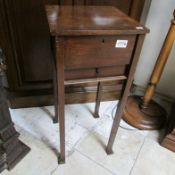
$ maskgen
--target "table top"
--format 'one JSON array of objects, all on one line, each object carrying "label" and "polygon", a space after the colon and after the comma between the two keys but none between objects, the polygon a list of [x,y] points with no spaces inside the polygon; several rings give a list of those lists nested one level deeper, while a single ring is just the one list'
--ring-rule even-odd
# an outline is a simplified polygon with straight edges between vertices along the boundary
[{"label": "table top", "polygon": [[65,6],[51,5],[47,5],[46,8],[47,17],[50,29],[50,32],[52,36],[67,36],[72,35],[72,36],[76,35],[80,36],[81,35],[103,35],[134,34],[144,34],[150,31],[145,27],[133,19],[129,17],[122,12],[116,8],[111,6]]}]

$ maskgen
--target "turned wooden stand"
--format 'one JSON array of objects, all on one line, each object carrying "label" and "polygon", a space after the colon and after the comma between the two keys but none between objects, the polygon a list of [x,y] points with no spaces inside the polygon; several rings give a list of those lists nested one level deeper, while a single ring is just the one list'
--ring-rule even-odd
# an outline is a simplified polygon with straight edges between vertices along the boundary
[{"label": "turned wooden stand", "polygon": [[55,94],[56,100],[55,104],[56,114],[55,123],[59,116],[60,136],[60,150],[59,163],[65,163],[65,119],[64,117],[65,113],[64,109],[65,101],[65,86],[84,83],[98,83],[98,88],[95,111],[94,117],[99,117],[99,109],[101,98],[103,82],[114,81],[121,82],[122,84],[121,97],[113,124],[108,144],[106,150],[107,154],[111,154],[113,145],[115,139],[119,124],[133,78],[136,66],[140,53],[145,34],[149,31],[143,26],[120,11],[114,7],[100,6],[87,6],[83,7],[79,6],[74,7],[70,6],[47,6],[47,14],[52,40],[52,44],[55,61]]},{"label": "turned wooden stand", "polygon": [[172,47],[175,39],[175,11],[174,13],[174,18],[171,22],[171,25],[169,31],[165,40],[158,58],[155,66],[149,83],[145,93],[144,97],[136,96],[130,96],[128,99],[124,112],[123,119],[128,123],[137,128],[142,129],[154,130],[155,129],[159,129],[164,128],[167,120],[167,114],[163,107],[159,105],[159,104],[152,100],[153,97],[156,89],[156,87],[160,79],[165,66]]}]

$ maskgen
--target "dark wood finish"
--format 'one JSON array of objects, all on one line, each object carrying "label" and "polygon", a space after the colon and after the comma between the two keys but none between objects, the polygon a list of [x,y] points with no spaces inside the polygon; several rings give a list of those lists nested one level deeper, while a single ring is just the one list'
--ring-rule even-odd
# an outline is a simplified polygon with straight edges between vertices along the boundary
[{"label": "dark wood finish", "polygon": [[[71,38],[66,40],[66,46],[67,51],[66,54],[65,63],[66,69],[72,69],[72,67],[77,69],[82,68],[90,68],[88,67],[94,68],[98,67],[121,66],[129,64],[131,55],[134,45],[135,40],[135,36],[117,36],[115,37],[96,37],[94,40],[93,37],[87,37],[72,39]],[[120,48],[118,49],[114,47],[117,40],[121,40],[119,39],[128,40],[128,46],[126,50],[125,49],[121,50]]]},{"label": "dark wood finish", "polygon": [[124,12],[129,15],[130,13],[130,8],[132,4],[133,0],[121,0],[123,1],[119,0],[60,0],[59,3],[61,5],[73,5],[71,6],[78,5],[83,5],[87,6],[91,5],[95,6],[99,5],[98,6],[102,5],[101,6],[105,5],[106,6],[114,6],[120,9]]},{"label": "dark wood finish", "polygon": [[99,118],[100,117],[99,114],[100,105],[102,94],[102,89],[103,87],[102,82],[98,82],[97,91],[96,103],[95,108],[94,116],[95,118]]},{"label": "dark wood finish", "polygon": [[[13,55],[14,57],[14,52],[12,48],[12,45],[9,30],[8,21],[5,9],[5,2],[4,0],[0,0],[0,18],[1,16],[0,25],[0,48],[4,50],[3,51],[6,56],[6,64],[8,64],[8,67],[11,67],[12,64],[14,64]],[[8,79],[11,83],[11,88],[13,89],[16,83],[15,81],[16,75],[13,69],[8,69],[7,73]],[[12,61],[9,61],[10,60]]]},{"label": "dark wood finish", "polygon": [[164,137],[162,141],[161,140],[161,145],[166,148],[174,152],[175,152],[175,101],[172,106],[171,112],[169,116],[168,121],[166,125],[166,128]]},{"label": "dark wood finish", "polygon": [[125,86],[123,88],[123,94],[120,101],[119,102],[118,106],[114,120],[110,136],[107,148],[106,150],[108,154],[109,154],[113,153],[112,148],[113,145],[115,140],[116,134],[117,133],[120,121],[123,114],[124,107],[125,107],[128,96],[132,82],[134,78],[134,74],[136,67],[140,54],[144,39],[144,35],[139,35],[141,36],[138,36],[137,42],[135,46],[135,51],[134,51],[132,64],[130,70],[128,74],[128,79]]},{"label": "dark wood finish", "polygon": [[56,36],[55,40],[55,44],[54,44],[56,48],[55,52],[56,68],[56,77],[57,83],[55,88],[57,89],[57,101],[55,105],[59,105],[55,108],[58,109],[56,116],[59,117],[59,121],[60,139],[60,151],[61,153],[59,158],[58,159],[59,162],[65,162],[65,117],[64,119],[65,112],[64,108],[65,102],[65,98],[64,81],[64,66],[65,48],[65,43],[63,38],[57,38]]},{"label": "dark wood finish", "polygon": [[[126,15],[116,8],[107,6],[87,6],[83,8],[80,6],[72,7],[74,6],[55,6],[46,6],[47,17],[50,28],[50,36],[56,40],[53,46],[57,50],[52,52],[55,53],[56,65],[55,71],[57,72],[56,76],[57,84],[54,88],[58,90],[56,106],[58,104],[58,111],[56,116],[59,116],[60,134],[60,155],[58,160],[62,163],[65,162],[65,132],[64,109],[65,100],[64,97],[64,85],[71,85],[85,83],[98,82],[95,112],[94,117],[98,116],[99,107],[102,94],[102,85],[101,83],[115,80],[120,81],[124,81],[122,84],[122,97],[119,103],[108,144],[106,151],[108,154],[112,153],[112,148],[126,101],[132,83],[137,62],[138,61],[145,35],[149,30],[137,22]],[[127,70],[121,75],[109,77],[98,77],[98,70],[102,67],[109,68],[112,66],[124,67],[128,66]],[[89,69],[95,69],[96,73],[94,77],[84,79],[83,74],[79,74],[79,79],[71,79],[68,75],[66,81],[64,73],[68,70],[77,70],[83,72]],[[120,47],[115,44],[122,40],[127,41],[126,47]],[[100,19],[100,22],[94,21],[97,15],[102,16],[106,20]]]},{"label": "dark wood finish", "polygon": [[130,13],[130,17],[131,17],[137,20],[138,22],[140,20],[140,16],[142,13],[142,11],[146,2],[144,1],[146,0],[133,0],[132,3]]},{"label": "dark wood finish", "polygon": [[[43,3],[39,0],[34,3],[29,0],[24,1],[20,0],[14,1],[15,0],[9,1],[5,1],[6,12],[8,16],[8,24],[12,38],[13,49],[15,53],[14,57],[15,65],[10,65],[8,69],[13,69],[16,75],[15,80],[16,84],[14,85],[16,90],[26,90],[35,87],[35,89],[40,88],[40,86],[44,84],[44,82],[52,79],[52,66],[51,61],[47,58],[51,58],[51,54],[49,42],[50,38],[49,37],[49,33],[47,21],[45,19],[45,13]],[[37,29],[38,30],[34,30],[33,26],[36,26],[36,21],[38,22]],[[33,85],[36,81],[40,82],[40,83]],[[37,68],[39,64],[40,68]],[[39,49],[42,48],[42,51]]]},{"label": "dark wood finish", "polygon": [[[88,83],[83,86],[79,85],[70,86],[66,86],[65,89],[66,94],[65,99],[66,104],[71,104],[77,102],[77,103],[94,102],[96,98],[97,84],[98,83]],[[54,104],[54,99],[52,93],[52,91],[48,92],[35,91],[31,91],[29,92],[33,95],[26,94],[25,92],[23,93],[18,94],[18,92],[12,95],[16,97],[11,100],[11,105],[15,108],[16,108],[16,104],[18,104],[18,107],[26,107],[26,99],[28,103],[28,106],[32,107],[33,105],[36,106],[43,106],[46,104]],[[121,91],[123,82],[107,82],[102,84],[104,84],[104,85],[102,93],[102,101],[107,101],[105,100],[111,99],[115,100],[120,98]],[[36,97],[35,99],[36,94],[38,96],[36,102]],[[43,94],[47,94],[48,95],[43,95]],[[75,95],[76,93],[76,97]]]},{"label": "dark wood finish", "polygon": [[[7,71],[7,76],[9,85],[10,99],[10,103],[12,108],[21,107],[27,107],[53,104],[53,95],[50,99],[47,94],[52,95],[52,76],[53,72],[51,63],[52,57],[49,44],[50,40],[49,37],[49,33],[47,23],[44,11],[44,4],[55,4],[59,3],[69,5],[112,5],[117,7],[126,13],[126,14],[131,15],[132,9],[135,11],[139,10],[138,14],[137,19],[139,19],[141,15],[142,4],[138,7],[136,8],[132,5],[138,5],[132,0],[73,0],[28,0],[24,1],[20,0],[0,0],[0,11],[1,15],[0,26],[1,24],[0,33],[0,47],[2,47],[7,57],[7,64],[9,68]],[[88,94],[84,95],[83,93],[79,94],[76,93],[77,89],[76,86],[71,86],[71,94],[76,94],[67,98],[66,103],[74,103],[82,101],[87,102],[94,101],[94,94],[89,91],[85,92]],[[107,97],[102,100],[108,100],[116,98],[117,96],[112,96],[114,93],[114,89],[112,93],[110,89],[115,86],[106,86],[105,88],[109,87],[108,91],[102,94]],[[89,89],[84,85],[79,85],[78,89],[79,88],[84,89]],[[70,90],[69,86],[65,88]],[[145,3],[142,1],[143,5]]]},{"label": "dark wood finish", "polygon": [[113,81],[118,80],[116,81],[123,80],[127,79],[127,77],[123,76],[115,76],[113,77],[109,77],[97,78],[99,77],[95,78],[97,77],[93,78],[80,79],[76,80],[67,80],[63,83],[66,85],[83,84],[81,83],[85,84],[86,83],[96,82],[98,83],[99,82],[104,82],[102,81],[108,82],[109,81]]},{"label": "dark wood finish", "polygon": [[2,58],[2,54],[0,52],[0,174],[4,169],[8,169],[8,170],[12,169],[15,165],[19,163],[24,156],[28,153],[30,149],[23,143],[18,139],[19,135],[19,134],[15,129],[12,121],[11,118],[7,103],[7,101],[5,95],[5,91],[3,87],[3,81],[4,73],[3,73],[6,67],[7,66],[4,66]]},{"label": "dark wood finish", "polygon": [[98,68],[87,68],[85,72],[84,69],[75,69],[65,70],[65,78],[66,80],[73,79],[79,79],[83,76],[85,78],[103,77],[116,76],[125,75],[126,70],[127,66],[123,65],[125,66],[115,66],[105,67],[101,67],[97,69]]},{"label": "dark wood finish", "polygon": [[43,3],[46,4],[55,5],[53,4],[58,4],[60,0],[43,0]]},{"label": "dark wood finish", "polygon": [[[137,34],[142,34],[146,31],[144,31],[144,26],[142,30],[142,25],[137,23],[134,19],[128,18],[126,16],[122,11],[118,10],[117,17],[116,19],[115,17],[116,13],[115,12],[116,8],[115,7],[107,6],[99,6],[100,10],[101,11],[97,13],[96,8],[96,6],[87,6],[85,7],[89,8],[89,12],[86,12],[86,17],[84,14],[84,10],[83,6],[52,6],[49,8],[47,8],[47,12],[49,15],[49,20],[52,21],[49,25],[50,29],[51,35],[56,36],[54,35],[65,36],[70,36],[70,33],[72,36],[91,36],[95,35],[96,36],[101,35],[99,36],[108,35],[115,35],[134,34],[139,33]],[[82,39],[80,38],[77,39],[81,39],[77,41],[77,42],[81,44],[81,42],[87,42],[91,42],[89,37],[87,40],[83,37],[82,41],[79,41]],[[71,44],[77,44],[75,40],[72,38],[69,38],[70,45],[72,40],[73,39],[74,43]],[[123,25],[121,27],[121,21],[119,21],[120,18],[124,18],[122,22]],[[99,37],[100,41],[105,41],[105,38],[100,38]],[[110,44],[111,40],[110,41],[108,37],[107,44],[111,45]],[[63,16],[61,20],[59,17],[60,13]],[[71,20],[75,20],[75,22],[71,24]],[[84,15],[84,20],[80,17]],[[77,9],[82,9],[80,10],[77,13]],[[94,40],[95,42],[99,42],[98,38],[97,40],[98,41]],[[109,9],[111,9],[110,15],[109,13]],[[140,30],[137,29],[137,27],[140,27]],[[127,26],[128,30],[126,32],[126,28]],[[132,39],[133,38],[128,38],[128,40]],[[70,11],[71,8],[74,11]],[[92,31],[92,27],[93,25],[93,29]],[[91,44],[93,43],[88,43]]]},{"label": "dark wood finish", "polygon": [[[76,100],[76,103],[81,104],[79,103],[95,102],[96,100],[97,87],[93,86],[92,88],[90,87],[86,87],[86,89],[85,89],[81,87],[78,92],[77,89],[74,89],[76,93],[76,95],[75,97],[75,93],[67,93],[65,96],[65,103],[68,104],[74,104]],[[14,99],[13,100],[11,106],[12,104],[15,110],[15,105],[18,104],[21,108],[25,108],[26,106],[25,100],[26,101],[27,99],[28,103],[28,106],[32,107],[33,106],[43,106],[48,103],[50,104],[54,104],[55,102],[53,95],[52,95],[45,93],[48,95],[38,95],[38,101],[35,101],[35,95],[33,96],[25,96],[23,97],[19,96]],[[115,88],[117,89],[116,91],[112,90],[112,91],[110,90],[111,86],[105,86],[105,88],[102,92],[102,101],[107,101],[107,99],[116,100],[116,99],[120,99],[121,95],[121,91],[118,89],[121,89],[121,86]],[[73,90],[71,89],[70,89],[71,91]],[[57,121],[54,122],[57,123]],[[72,87],[71,85],[70,87]]]},{"label": "dark wood finish", "polygon": [[135,127],[141,129],[147,130],[160,129],[164,127],[166,123],[166,118],[167,114],[165,110],[157,103],[153,101],[150,102],[149,110],[142,110],[140,104],[141,106],[142,101],[142,97],[140,96],[139,96],[136,95],[128,97],[128,99],[125,108],[123,118],[126,122]]}]

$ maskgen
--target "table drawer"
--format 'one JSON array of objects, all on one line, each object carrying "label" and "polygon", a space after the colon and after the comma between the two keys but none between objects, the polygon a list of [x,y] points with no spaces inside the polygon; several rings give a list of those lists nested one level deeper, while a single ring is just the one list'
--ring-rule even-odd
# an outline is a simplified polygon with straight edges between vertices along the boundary
[{"label": "table drawer", "polygon": [[[134,35],[130,35],[126,36],[116,36],[94,37],[73,37],[66,39],[65,58],[65,67],[68,68],[86,68],[110,66],[125,65],[130,63],[132,52],[135,44],[136,36]],[[121,45],[116,47],[116,42],[121,40],[125,42],[127,42],[126,48],[119,48],[117,47],[121,47]]]},{"label": "table drawer", "polygon": [[113,66],[111,67],[92,68],[80,69],[75,69],[65,70],[65,79],[68,80],[75,79],[79,79],[92,78],[101,77],[116,76],[125,75],[126,70],[126,66]]}]

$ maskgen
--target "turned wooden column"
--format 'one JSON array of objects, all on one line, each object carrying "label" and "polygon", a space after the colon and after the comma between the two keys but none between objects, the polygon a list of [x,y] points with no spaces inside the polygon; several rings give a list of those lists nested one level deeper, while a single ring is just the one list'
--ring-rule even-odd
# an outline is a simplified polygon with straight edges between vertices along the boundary
[{"label": "turned wooden column", "polygon": [[174,13],[174,18],[171,22],[171,24],[170,28],[163,45],[156,63],[149,83],[144,96],[143,97],[137,96],[130,96],[127,103],[126,107],[125,107],[123,119],[130,124],[135,127],[141,129],[160,129],[164,127],[166,123],[166,116],[167,116],[166,112],[159,104],[152,100],[153,97],[155,93],[156,87],[160,79],[165,66],[167,61],[175,39],[175,11]]},{"label": "turned wooden column", "polygon": [[19,133],[15,131],[14,125],[11,119],[10,113],[8,107],[5,94],[5,91],[3,87],[3,83],[4,71],[6,68],[4,61],[2,58],[2,50],[0,50],[0,173],[5,169],[11,170],[27,153],[28,153],[30,149],[23,143],[18,139],[19,135]]}]

